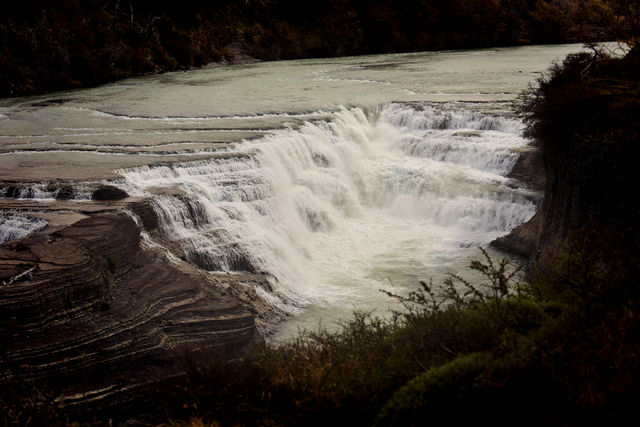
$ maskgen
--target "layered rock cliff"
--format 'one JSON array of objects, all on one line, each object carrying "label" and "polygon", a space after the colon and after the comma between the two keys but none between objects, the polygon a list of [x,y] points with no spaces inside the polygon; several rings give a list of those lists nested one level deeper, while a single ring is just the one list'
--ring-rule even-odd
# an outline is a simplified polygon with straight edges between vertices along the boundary
[{"label": "layered rock cliff", "polygon": [[[72,412],[114,407],[126,407],[126,402],[140,398],[143,386],[160,378],[180,374],[180,349],[208,350],[223,357],[230,357],[261,341],[255,322],[255,317],[249,307],[231,294],[229,280],[214,278],[142,241],[139,227],[129,214],[115,211],[92,214],[68,226],[52,227],[0,246],[0,380],[6,385],[17,380],[27,380],[41,385],[51,391],[56,404]],[[234,281],[257,280],[239,275]]]}]

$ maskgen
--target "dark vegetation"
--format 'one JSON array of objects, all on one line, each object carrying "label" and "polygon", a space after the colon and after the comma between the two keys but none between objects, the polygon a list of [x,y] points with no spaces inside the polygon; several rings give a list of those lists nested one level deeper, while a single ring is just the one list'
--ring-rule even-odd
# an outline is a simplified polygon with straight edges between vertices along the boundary
[{"label": "dark vegetation", "polygon": [[180,1],[120,0],[24,0],[2,2],[0,9],[0,96],[15,96],[98,84],[129,76],[198,66],[214,61],[231,61],[241,52],[259,59],[283,59],[461,48],[474,48],[532,43],[550,43],[582,41],[603,37],[585,13],[584,0],[494,0],[490,1],[470,0],[337,0],[315,1],[271,0],[186,0]]},{"label": "dark vegetation", "polygon": [[541,220],[537,248],[539,253],[545,252],[560,239],[565,239],[576,233],[589,233],[595,230],[601,235],[616,241],[620,249],[632,250],[640,211],[640,200],[628,191],[640,187],[640,177],[637,173],[640,163],[640,47],[635,43],[625,58],[613,58],[596,48],[592,54],[585,53],[569,56],[563,63],[551,69],[551,78],[539,80],[539,85],[521,96],[519,110],[528,126],[527,134],[541,144],[546,170],[545,198],[540,209]]}]

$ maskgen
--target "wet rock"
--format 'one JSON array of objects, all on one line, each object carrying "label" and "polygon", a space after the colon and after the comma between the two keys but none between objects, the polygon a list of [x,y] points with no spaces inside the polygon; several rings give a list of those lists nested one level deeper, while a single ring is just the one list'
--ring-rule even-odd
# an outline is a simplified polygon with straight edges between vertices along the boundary
[{"label": "wet rock", "polygon": [[330,160],[324,155],[319,153],[315,153],[311,156],[315,164],[320,167],[329,167],[330,165]]},{"label": "wet rock", "polygon": [[19,197],[21,193],[21,189],[17,186],[7,186],[5,190],[5,197],[10,198],[17,198]]},{"label": "wet rock", "polygon": [[95,190],[92,195],[92,200],[101,200],[105,201],[112,200],[119,200],[125,198],[129,196],[125,191],[118,188],[114,186],[108,185],[104,185]]},{"label": "wet rock", "polygon": [[133,212],[138,217],[146,231],[153,231],[159,229],[159,219],[157,214],[150,200],[143,200],[143,201],[133,204],[129,207]]},{"label": "wet rock", "polygon": [[[542,216],[539,209],[537,213],[528,221],[512,230],[509,234],[496,239],[489,244],[502,251],[530,259],[537,253],[538,242],[541,231],[541,220]],[[539,190],[543,190],[545,183],[545,174],[544,161],[541,152],[538,147],[529,147],[523,151],[507,177],[516,179],[530,187]]]},{"label": "wet rock", "polygon": [[69,185],[66,185],[59,188],[56,194],[56,199],[61,200],[68,200],[73,198],[75,194],[73,187]]},{"label": "wet rock", "polygon": [[543,157],[539,149],[533,146],[532,148],[522,152],[511,171],[507,176],[518,180],[533,188],[541,190],[544,188],[545,178],[545,173]]},{"label": "wet rock", "polygon": [[479,131],[458,131],[453,134],[453,136],[465,137],[469,138],[476,137],[481,137],[483,132]]},{"label": "wet rock", "polygon": [[491,246],[502,251],[510,253],[530,259],[536,254],[538,239],[540,233],[541,219],[540,211],[538,211],[529,221],[513,229],[508,235],[498,238],[491,242]]}]

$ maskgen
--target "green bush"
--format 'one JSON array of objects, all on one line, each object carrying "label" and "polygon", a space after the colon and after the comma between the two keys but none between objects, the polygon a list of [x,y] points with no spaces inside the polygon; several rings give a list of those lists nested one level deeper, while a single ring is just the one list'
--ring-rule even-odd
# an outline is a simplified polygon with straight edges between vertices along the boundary
[{"label": "green bush", "polygon": [[491,412],[500,409],[500,402],[492,402],[492,395],[485,381],[497,367],[492,355],[484,353],[471,353],[439,366],[434,367],[416,377],[400,388],[384,406],[377,417],[376,426],[415,426],[430,423],[438,424],[445,422],[455,425],[480,419],[488,419]]}]

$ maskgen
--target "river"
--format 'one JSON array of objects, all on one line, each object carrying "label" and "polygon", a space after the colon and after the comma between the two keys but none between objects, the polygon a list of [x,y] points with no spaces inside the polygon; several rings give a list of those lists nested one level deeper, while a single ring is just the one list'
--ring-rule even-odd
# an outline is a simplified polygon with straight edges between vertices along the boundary
[{"label": "river", "polygon": [[[541,194],[506,176],[528,142],[521,136],[522,124],[511,112],[511,101],[553,63],[581,49],[577,44],[270,62],[198,69],[130,79],[99,87],[32,97],[0,100],[0,177],[4,182],[1,196],[48,201],[56,198],[62,181],[74,187],[73,197],[80,206],[91,194],[84,190],[95,181],[111,182],[134,196],[151,197],[164,236],[183,249],[189,261],[208,271],[248,271],[268,273],[271,286],[256,288],[258,296],[290,319],[278,325],[272,339],[285,339],[301,328],[332,327],[355,309],[384,315],[395,302],[379,290],[403,294],[416,288],[420,280],[441,281],[449,272],[461,273],[489,242],[532,217]],[[0,234],[6,241],[45,226],[43,220],[24,220],[14,211],[4,211],[0,217]],[[25,183],[19,192],[9,189],[7,181]]]}]

